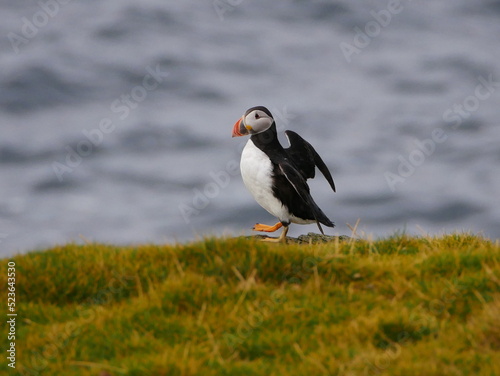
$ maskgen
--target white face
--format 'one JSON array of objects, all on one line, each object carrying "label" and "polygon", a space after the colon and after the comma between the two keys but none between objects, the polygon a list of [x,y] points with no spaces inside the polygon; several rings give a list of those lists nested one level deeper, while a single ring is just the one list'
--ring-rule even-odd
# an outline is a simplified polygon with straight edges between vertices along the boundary
[{"label": "white face", "polygon": [[243,120],[246,127],[251,127],[248,132],[251,134],[255,134],[260,133],[270,128],[273,122],[273,118],[268,115],[264,112],[260,110],[253,110],[245,116]]}]

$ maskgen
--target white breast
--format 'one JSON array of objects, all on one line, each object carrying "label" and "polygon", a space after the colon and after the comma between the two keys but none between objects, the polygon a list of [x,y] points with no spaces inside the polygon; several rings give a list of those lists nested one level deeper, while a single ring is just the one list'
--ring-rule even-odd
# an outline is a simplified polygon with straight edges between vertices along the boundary
[{"label": "white breast", "polygon": [[290,221],[290,215],[287,210],[277,198],[273,195],[272,188],[272,164],[269,158],[265,153],[255,146],[250,139],[243,150],[240,165],[241,172],[244,184],[259,204],[271,214],[280,220],[286,222]]}]

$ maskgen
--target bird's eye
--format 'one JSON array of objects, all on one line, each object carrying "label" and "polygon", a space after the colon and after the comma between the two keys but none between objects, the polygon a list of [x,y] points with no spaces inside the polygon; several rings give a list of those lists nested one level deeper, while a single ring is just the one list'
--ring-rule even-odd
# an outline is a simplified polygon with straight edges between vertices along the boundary
[{"label": "bird's eye", "polygon": [[259,119],[260,117],[258,113],[255,114],[255,119]]}]

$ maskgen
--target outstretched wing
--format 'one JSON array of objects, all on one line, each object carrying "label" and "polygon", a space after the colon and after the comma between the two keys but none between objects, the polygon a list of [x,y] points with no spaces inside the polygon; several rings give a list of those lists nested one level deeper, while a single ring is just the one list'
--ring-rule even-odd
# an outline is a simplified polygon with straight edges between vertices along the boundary
[{"label": "outstretched wing", "polygon": [[293,166],[285,161],[278,164],[281,173],[283,174],[299,196],[307,205],[311,210],[313,214],[317,224],[322,234],[324,233],[320,225],[320,222],[330,227],[334,227],[334,225],[326,215],[322,211],[317,205],[314,201],[310,194],[309,186],[308,186],[306,181],[300,172],[296,170]]},{"label": "outstretched wing", "polygon": [[284,132],[289,141],[290,147],[286,151],[296,168],[300,173],[305,181],[306,180],[315,176],[315,166],[319,169],[325,177],[334,192],[336,191],[333,179],[328,168],[311,144],[310,144],[295,132],[288,130]]}]

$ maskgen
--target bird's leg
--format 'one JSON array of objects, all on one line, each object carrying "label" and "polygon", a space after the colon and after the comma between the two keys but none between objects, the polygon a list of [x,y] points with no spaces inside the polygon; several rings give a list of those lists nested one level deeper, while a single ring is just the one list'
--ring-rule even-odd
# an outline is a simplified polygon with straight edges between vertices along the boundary
[{"label": "bird's leg", "polygon": [[288,230],[288,225],[284,226],[283,225],[283,230],[278,238],[273,238],[269,237],[267,238],[263,238],[262,241],[271,242],[282,243],[286,243],[286,237]]},{"label": "bird's leg", "polygon": [[269,232],[273,232],[277,230],[283,226],[284,225],[280,222],[279,222],[272,226],[270,226],[266,225],[257,223],[252,229],[252,230],[257,231]]}]

